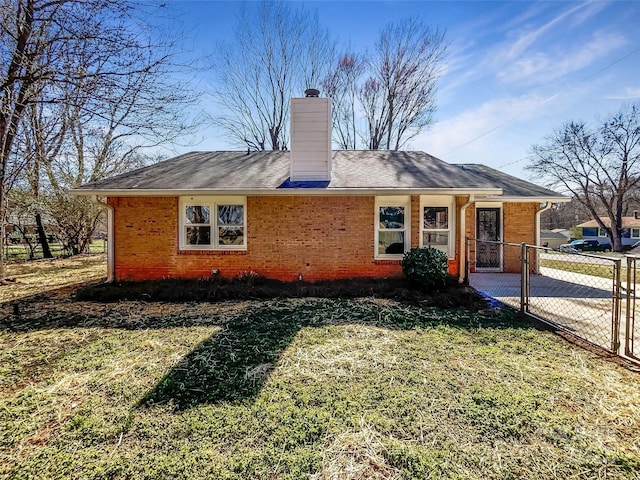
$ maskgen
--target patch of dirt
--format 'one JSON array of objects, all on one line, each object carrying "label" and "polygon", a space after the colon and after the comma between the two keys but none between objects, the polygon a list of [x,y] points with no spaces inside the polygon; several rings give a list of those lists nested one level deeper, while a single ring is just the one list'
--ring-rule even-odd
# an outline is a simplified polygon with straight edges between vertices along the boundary
[{"label": "patch of dirt", "polygon": [[114,302],[123,300],[161,302],[214,302],[230,300],[239,300],[316,297],[327,298],[353,298],[368,297],[392,299],[408,304],[425,307],[456,308],[461,307],[476,310],[488,308],[486,299],[470,286],[458,284],[456,277],[449,277],[446,284],[438,288],[428,289],[409,288],[403,278],[378,279],[364,278],[311,282],[285,282],[258,277],[251,278],[192,280],[179,280],[175,279],[139,282],[122,282],[89,286],[81,289],[76,293],[76,299],[82,301]]},{"label": "patch of dirt", "polygon": [[486,299],[472,288],[458,283],[455,277],[448,278],[446,284],[437,289],[423,290],[408,288],[403,278],[379,279],[365,278],[315,282],[283,282],[255,276],[245,276],[232,279],[172,280],[137,282],[102,283],[106,270],[105,255],[83,255],[66,259],[44,260],[11,264],[6,267],[7,276],[16,279],[11,284],[0,286],[0,328],[18,331],[57,326],[101,326],[108,317],[108,325],[126,328],[138,328],[149,325],[156,318],[169,316],[179,323],[184,311],[184,303],[190,303],[189,313],[209,318],[213,309],[224,308],[222,302],[230,300],[239,301],[238,305],[253,300],[300,298],[374,298],[380,301],[399,301],[405,304],[423,307],[462,308],[477,311],[488,308]]}]

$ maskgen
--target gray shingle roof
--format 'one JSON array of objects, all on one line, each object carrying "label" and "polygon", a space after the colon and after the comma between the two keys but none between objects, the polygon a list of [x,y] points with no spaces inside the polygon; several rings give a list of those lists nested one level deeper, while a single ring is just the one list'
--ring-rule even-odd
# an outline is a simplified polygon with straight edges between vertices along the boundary
[{"label": "gray shingle roof", "polygon": [[75,193],[107,195],[119,195],[170,192],[182,193],[187,192],[281,191],[291,189],[309,189],[326,191],[389,190],[457,190],[482,191],[499,195],[501,190],[514,196],[534,197],[541,196],[560,197],[557,193],[480,165],[452,165],[423,152],[393,151],[333,151],[331,182],[289,182],[289,152],[255,152],[248,154],[244,152],[219,151],[215,152],[190,152],[156,164],[114,177],[85,185],[76,189]]},{"label": "gray shingle roof", "polygon": [[457,167],[466,172],[474,175],[485,180],[494,186],[503,189],[502,197],[514,197],[518,198],[535,197],[563,197],[562,195],[548,189],[529,182],[484,165],[480,164],[458,164]]}]

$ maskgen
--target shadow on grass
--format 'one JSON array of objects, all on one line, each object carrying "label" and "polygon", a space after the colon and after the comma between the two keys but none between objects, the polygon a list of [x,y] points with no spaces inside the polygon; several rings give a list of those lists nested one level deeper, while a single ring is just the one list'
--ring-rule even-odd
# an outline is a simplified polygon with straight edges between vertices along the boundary
[{"label": "shadow on grass", "polygon": [[432,328],[442,324],[461,329],[494,328],[533,328],[530,322],[520,320],[514,313],[508,310],[489,309],[481,311],[430,309],[405,306],[392,302],[384,304],[371,300],[298,299],[269,301],[251,305],[236,317],[228,322],[221,331],[196,347],[157,384],[140,402],[140,406],[169,403],[179,410],[202,404],[242,401],[256,396],[283,352],[301,328],[328,325],[351,324],[363,324],[395,329]]},{"label": "shadow on grass", "polygon": [[[20,303],[22,315],[11,315],[0,324],[0,328],[18,333],[57,328],[107,328],[134,330],[203,326],[218,326],[217,333],[197,346],[166,374],[139,402],[140,408],[157,404],[170,404],[178,410],[201,404],[244,401],[257,395],[280,357],[301,328],[330,325],[361,324],[393,329],[433,328],[442,325],[471,331],[480,328],[534,328],[530,322],[520,320],[511,310],[488,308],[486,300],[471,288],[452,283],[440,291],[424,292],[404,288],[401,280],[376,280],[286,284],[255,280],[226,283],[170,281],[170,282],[91,286],[79,291],[76,297],[86,303],[69,302],[70,290],[66,286],[57,297],[49,298],[45,309],[41,297]],[[163,308],[161,301],[218,301],[232,299],[259,300],[218,305],[212,304],[210,312],[206,305],[191,313],[186,303],[184,308]],[[124,303],[114,302],[124,298],[131,300]],[[105,303],[106,297],[114,303]]]}]

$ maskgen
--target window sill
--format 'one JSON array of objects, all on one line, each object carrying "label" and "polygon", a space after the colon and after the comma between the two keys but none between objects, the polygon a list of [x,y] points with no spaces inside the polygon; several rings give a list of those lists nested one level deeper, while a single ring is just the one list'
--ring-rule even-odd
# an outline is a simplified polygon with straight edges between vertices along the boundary
[{"label": "window sill", "polygon": [[395,265],[399,265],[402,263],[402,259],[374,259],[374,264],[382,264]]},{"label": "window sill", "polygon": [[197,250],[193,249],[185,250],[179,249],[177,253],[180,255],[210,255],[214,256],[235,255],[246,255],[248,254],[247,250],[225,250],[209,249]]}]

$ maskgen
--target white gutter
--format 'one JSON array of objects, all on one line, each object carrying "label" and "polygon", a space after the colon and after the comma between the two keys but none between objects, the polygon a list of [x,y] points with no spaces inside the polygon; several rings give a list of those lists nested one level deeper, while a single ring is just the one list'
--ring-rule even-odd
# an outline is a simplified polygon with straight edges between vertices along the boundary
[{"label": "white gutter", "polygon": [[[536,212],[535,219],[535,245],[540,247],[541,238],[540,225],[540,221],[541,213],[551,208],[553,204],[552,202],[545,202],[545,206],[540,209]],[[539,257],[540,250],[536,249],[535,273],[538,274],[540,273]]]},{"label": "white gutter", "polygon": [[570,202],[571,198],[564,196],[546,196],[520,197],[498,196],[488,196],[483,200],[489,201],[493,201],[505,203],[512,203],[535,202],[539,202],[543,203],[550,202],[557,203]]},{"label": "white gutter", "polygon": [[469,200],[460,208],[460,219],[459,223],[460,227],[460,239],[459,272],[459,283],[464,283],[465,279],[466,270],[465,266],[466,262],[466,208],[476,201],[473,194],[469,194]]},{"label": "white gutter", "polygon": [[96,196],[94,196],[94,201],[106,207],[107,213],[107,277],[106,282],[111,284],[115,279],[115,252],[114,245],[115,247],[114,224],[114,207],[103,201],[102,201]]},{"label": "white gutter", "polygon": [[541,213],[548,210],[552,207],[553,203],[549,202],[545,202],[545,206],[540,209],[536,212],[535,223],[535,245],[540,246],[541,237],[540,230],[540,221]]}]

